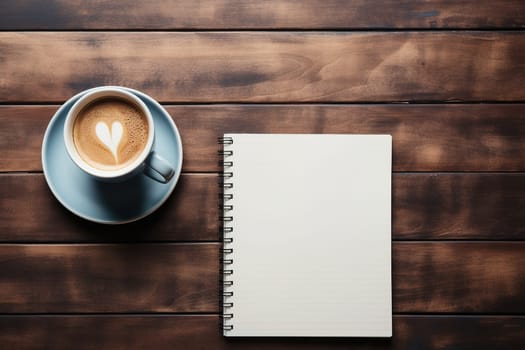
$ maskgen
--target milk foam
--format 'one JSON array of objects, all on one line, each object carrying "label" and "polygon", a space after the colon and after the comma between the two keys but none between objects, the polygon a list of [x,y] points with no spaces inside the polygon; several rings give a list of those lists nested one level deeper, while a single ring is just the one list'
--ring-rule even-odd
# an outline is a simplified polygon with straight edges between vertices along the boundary
[{"label": "milk foam", "polygon": [[141,111],[125,101],[114,98],[94,101],[83,109],[76,118],[73,128],[73,139],[77,150],[82,159],[91,166],[101,170],[117,170],[125,167],[134,161],[142,152],[147,143],[149,133],[147,120]]}]

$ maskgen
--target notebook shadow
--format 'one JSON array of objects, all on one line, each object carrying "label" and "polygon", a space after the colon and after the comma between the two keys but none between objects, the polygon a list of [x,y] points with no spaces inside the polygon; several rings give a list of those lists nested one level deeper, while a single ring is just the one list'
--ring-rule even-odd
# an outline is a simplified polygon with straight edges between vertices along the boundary
[{"label": "notebook shadow", "polygon": [[352,350],[356,347],[365,349],[384,348],[388,348],[393,342],[392,338],[348,337],[224,337],[224,341],[231,346],[238,346],[242,348],[251,348],[255,345],[263,347],[274,348],[286,347],[302,349],[309,349],[311,348],[320,349],[328,347],[345,348],[352,346]]}]

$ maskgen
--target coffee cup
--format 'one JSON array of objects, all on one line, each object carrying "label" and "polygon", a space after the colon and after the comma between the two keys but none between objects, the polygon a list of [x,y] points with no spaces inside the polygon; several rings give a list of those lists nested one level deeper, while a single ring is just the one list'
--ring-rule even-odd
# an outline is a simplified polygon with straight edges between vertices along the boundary
[{"label": "coffee cup", "polygon": [[64,125],[64,141],[67,152],[72,161],[83,171],[96,179],[108,182],[114,182],[123,181],[142,172],[156,181],[163,183],[168,183],[175,173],[174,167],[154,150],[155,130],[154,120],[148,108],[140,98],[130,92],[114,87],[101,87],[86,93],[77,100],[67,114]]}]

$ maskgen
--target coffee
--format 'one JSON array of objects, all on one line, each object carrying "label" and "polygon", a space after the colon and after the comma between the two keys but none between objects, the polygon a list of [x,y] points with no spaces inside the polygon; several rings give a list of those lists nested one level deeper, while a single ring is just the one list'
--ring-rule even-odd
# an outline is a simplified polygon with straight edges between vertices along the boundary
[{"label": "coffee", "polygon": [[128,102],[120,99],[111,97],[93,101],[79,112],[73,124],[73,142],[78,153],[85,162],[94,168],[101,170],[113,171],[124,168],[138,158],[146,146],[149,133],[148,120],[143,112]]}]

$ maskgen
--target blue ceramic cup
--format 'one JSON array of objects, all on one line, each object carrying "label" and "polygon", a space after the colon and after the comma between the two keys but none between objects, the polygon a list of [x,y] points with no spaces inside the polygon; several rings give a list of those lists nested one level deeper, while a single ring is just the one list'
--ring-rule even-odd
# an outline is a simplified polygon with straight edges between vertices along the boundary
[{"label": "blue ceramic cup", "polygon": [[[88,92],[80,97],[67,114],[64,125],[64,141],[68,155],[72,160],[82,171],[98,180],[109,182],[116,182],[123,181],[142,172],[156,181],[163,183],[168,183],[175,173],[174,166],[170,164],[162,157],[156,153],[154,149],[155,139],[155,127],[152,115],[147,107],[138,97],[131,93],[117,87],[101,87]],[[75,145],[73,134],[73,129],[76,119],[84,108],[95,101],[108,98],[117,99],[133,106],[137,109],[145,116],[148,126],[148,137],[144,147],[138,156],[130,163],[121,168],[113,170],[104,169],[95,167],[86,162],[80,155]]]}]

